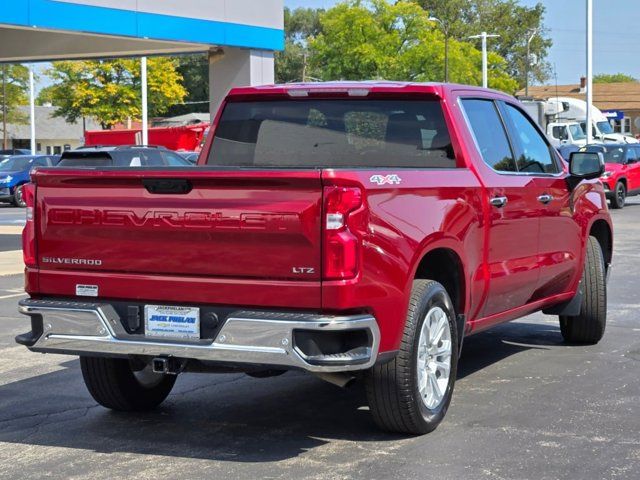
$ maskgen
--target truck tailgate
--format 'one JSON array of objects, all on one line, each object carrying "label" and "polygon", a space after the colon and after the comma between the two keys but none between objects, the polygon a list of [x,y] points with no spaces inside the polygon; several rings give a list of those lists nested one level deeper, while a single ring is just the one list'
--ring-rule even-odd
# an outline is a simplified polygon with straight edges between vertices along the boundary
[{"label": "truck tailgate", "polygon": [[321,215],[322,187],[320,171],[229,171],[200,168],[173,171],[145,169],[113,170],[42,170],[33,174],[36,185],[36,234],[38,266],[41,273],[66,271],[147,275],[178,275],[182,277],[312,281],[319,282],[321,269]]}]

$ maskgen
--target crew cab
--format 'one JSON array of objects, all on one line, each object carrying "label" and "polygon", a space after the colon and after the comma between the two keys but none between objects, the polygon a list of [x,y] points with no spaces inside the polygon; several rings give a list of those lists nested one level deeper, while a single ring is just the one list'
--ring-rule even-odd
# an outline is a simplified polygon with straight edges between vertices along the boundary
[{"label": "crew cab", "polygon": [[32,329],[15,340],[35,352],[80,355],[83,377],[91,395],[104,407],[127,412],[155,408],[166,398],[180,372],[245,372],[258,378],[302,369],[341,386],[357,379],[365,382],[373,419],[385,430],[415,434],[430,432],[443,420],[451,400],[463,338],[540,310],[559,317],[561,332],[566,342],[592,344],[603,338],[606,321],[606,281],[612,260],[612,226],[600,180],[604,167],[602,153],[575,152],[567,165],[514,98],[495,91],[459,85],[369,82],[234,88],[223,102],[196,168],[112,167],[37,169],[27,190],[27,222],[23,237],[28,299],[20,301],[20,312],[30,317]]},{"label": "crew cab", "polygon": [[605,163],[605,171],[601,178],[605,191],[606,195],[610,202],[611,208],[616,209],[621,209],[625,207],[627,196],[635,196],[640,194],[640,145],[636,144],[626,144],[619,144],[591,145],[582,148],[581,151],[594,152],[602,152]]}]

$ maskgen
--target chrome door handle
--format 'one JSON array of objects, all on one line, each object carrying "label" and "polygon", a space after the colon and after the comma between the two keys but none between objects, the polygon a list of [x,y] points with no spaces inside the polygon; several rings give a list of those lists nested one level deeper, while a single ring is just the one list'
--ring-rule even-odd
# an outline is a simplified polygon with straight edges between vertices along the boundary
[{"label": "chrome door handle", "polygon": [[495,197],[490,200],[490,204],[495,207],[500,208],[504,207],[507,203],[508,202],[508,198],[503,196],[504,197]]},{"label": "chrome door handle", "polygon": [[546,194],[544,194],[540,196],[539,195],[538,200],[539,202],[546,205],[553,201],[554,197],[552,195]]}]

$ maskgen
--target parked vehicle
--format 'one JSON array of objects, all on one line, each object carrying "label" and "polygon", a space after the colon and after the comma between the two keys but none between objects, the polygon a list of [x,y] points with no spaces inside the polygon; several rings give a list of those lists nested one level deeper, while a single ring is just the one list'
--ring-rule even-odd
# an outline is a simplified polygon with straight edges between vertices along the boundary
[{"label": "parked vehicle", "polygon": [[575,152],[580,151],[580,147],[579,147],[575,145],[563,145],[557,148],[557,149],[560,154],[567,163],[570,159],[571,154]]},{"label": "parked vehicle", "polygon": [[3,150],[0,150],[0,160],[3,160],[9,157],[17,155],[30,155],[31,151],[30,150],[20,149],[7,149]]},{"label": "parked vehicle", "polygon": [[[592,105],[592,137],[597,141],[605,143],[638,143],[637,139],[630,135],[625,135],[614,131],[607,117],[596,107]],[[566,104],[569,107],[558,115],[558,120],[569,121],[578,121],[584,132],[587,132],[586,121],[586,115],[587,103],[582,100],[569,97],[558,97],[547,100],[550,102]]]},{"label": "parked vehicle", "polygon": [[640,145],[620,144],[606,144],[604,145],[594,145],[585,147],[580,151],[591,152],[599,152],[603,154],[605,165],[605,171],[601,178],[607,196],[613,209],[620,209],[624,207],[628,196],[640,195]]},{"label": "parked vehicle", "polygon": [[522,104],[527,112],[538,124],[546,134],[552,145],[558,149],[565,146],[574,146],[581,147],[587,145],[587,138],[582,126],[576,121],[568,121],[560,119],[560,115],[564,112],[568,111],[570,107],[568,103],[557,101],[522,100]]},{"label": "parked vehicle", "polygon": [[38,170],[28,190],[29,214],[23,237],[28,299],[20,302],[20,312],[31,317],[31,330],[15,339],[33,351],[79,355],[87,389],[101,405],[115,410],[138,411],[156,407],[169,395],[178,373],[243,371],[260,378],[299,368],[341,386],[359,377],[365,381],[372,417],[384,430],[422,434],[433,430],[444,419],[452,394],[464,337],[540,310],[559,316],[562,335],[568,343],[596,344],[603,336],[606,322],[606,280],[612,260],[612,226],[600,177],[605,169],[601,153],[575,152],[567,166],[516,99],[495,91],[456,85],[364,82],[293,85],[234,89],[228,94],[196,169],[128,168],[65,168]]},{"label": "parked vehicle", "polygon": [[181,156],[162,147],[148,146],[129,146],[111,147],[98,146],[94,147],[85,147],[70,151],[64,152],[58,166],[73,167],[159,167],[165,166],[170,167],[186,167],[194,165]]},{"label": "parked vehicle", "polygon": [[198,152],[180,152],[180,155],[184,158],[191,163],[195,165],[197,163],[200,153]]},{"label": "parked vehicle", "polygon": [[40,156],[22,155],[15,155],[0,161],[0,202],[5,203],[12,203],[16,206],[21,207],[26,207],[23,196],[23,186],[30,181],[30,172],[35,167],[48,167],[55,166],[58,162],[59,157],[51,155]]}]

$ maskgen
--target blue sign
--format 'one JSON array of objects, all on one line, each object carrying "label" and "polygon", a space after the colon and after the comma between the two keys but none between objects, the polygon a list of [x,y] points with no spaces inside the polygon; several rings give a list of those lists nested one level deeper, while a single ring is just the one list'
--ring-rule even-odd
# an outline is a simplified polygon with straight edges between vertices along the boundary
[{"label": "blue sign", "polygon": [[625,117],[625,115],[623,111],[615,110],[603,110],[602,113],[606,116],[609,121],[613,120],[622,121]]}]

